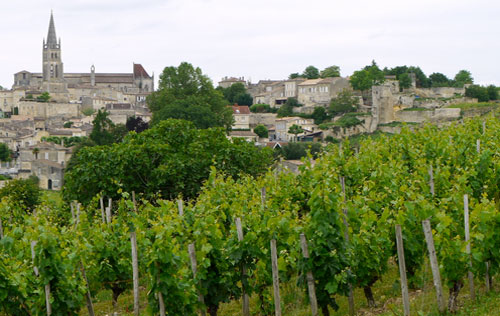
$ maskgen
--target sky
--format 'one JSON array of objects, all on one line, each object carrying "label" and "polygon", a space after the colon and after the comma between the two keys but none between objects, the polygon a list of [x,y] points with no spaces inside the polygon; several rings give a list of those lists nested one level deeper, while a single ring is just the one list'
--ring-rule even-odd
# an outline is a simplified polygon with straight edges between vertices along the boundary
[{"label": "sky", "polygon": [[500,0],[378,0],[310,0],[306,1],[286,0],[92,0],[24,0],[20,1],[2,1],[0,8],[1,41],[0,48],[0,85],[9,89],[13,83],[13,74],[22,70],[42,72],[42,40],[47,37],[50,13],[53,9],[57,36],[61,39],[65,72],[89,72],[93,63],[97,72],[131,73],[133,63],[140,63],[157,79],[165,66],[178,66],[181,62],[186,61],[201,69],[215,84],[226,76],[242,77],[253,82],[266,79],[286,79],[290,73],[301,72],[310,64],[322,69],[332,65],[340,66],[342,76],[347,76],[375,60],[381,68],[401,65],[418,66],[428,75],[438,71],[452,78],[461,69],[470,70],[476,83],[500,85]]}]

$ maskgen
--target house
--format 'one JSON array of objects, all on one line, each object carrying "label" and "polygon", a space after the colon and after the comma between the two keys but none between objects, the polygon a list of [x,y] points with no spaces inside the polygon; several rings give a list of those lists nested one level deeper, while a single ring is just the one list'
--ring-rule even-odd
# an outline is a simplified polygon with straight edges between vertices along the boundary
[{"label": "house", "polygon": [[259,93],[254,95],[253,102],[255,104],[268,104],[272,107],[279,107],[286,102],[287,98],[285,95],[285,83],[282,81],[276,81],[278,82],[273,82],[265,86],[265,91]]},{"label": "house", "polygon": [[31,174],[39,178],[39,184],[40,188],[50,190],[60,190],[63,184],[64,170],[65,167],[64,164],[49,160],[45,159],[39,159],[32,162],[31,170]]},{"label": "house", "polygon": [[258,135],[251,131],[243,131],[239,130],[241,131],[232,131],[229,133],[229,137],[232,139],[237,138],[242,138],[249,142],[257,142],[258,138]]},{"label": "house", "polygon": [[234,78],[236,77],[227,77],[227,76],[223,78],[221,79],[223,80],[219,81],[218,86],[224,88],[228,88],[234,84],[237,83],[241,83],[246,86],[246,81],[245,83],[244,77]]},{"label": "house", "polygon": [[[313,119],[307,119],[299,117],[285,117],[275,120],[275,139],[279,141],[292,141],[302,135],[314,132],[319,128],[315,125]],[[304,131],[304,132],[296,135],[289,133],[289,130],[292,125],[297,125],[301,127]]]},{"label": "house", "polygon": [[232,106],[234,122],[232,126],[233,131],[234,130],[249,130],[250,128],[250,117],[251,113],[248,106],[244,106],[234,105]]},{"label": "house", "polygon": [[306,107],[322,106],[326,106],[330,103],[331,99],[335,97],[345,89],[351,89],[348,78],[336,77],[332,77],[330,78],[323,78],[306,80],[297,84],[298,88],[297,96],[298,102]]}]

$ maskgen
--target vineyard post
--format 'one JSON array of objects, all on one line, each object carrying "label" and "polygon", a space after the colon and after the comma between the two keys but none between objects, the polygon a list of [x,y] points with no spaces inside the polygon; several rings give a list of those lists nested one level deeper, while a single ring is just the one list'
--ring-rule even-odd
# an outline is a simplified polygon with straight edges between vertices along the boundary
[{"label": "vineyard post", "polygon": [[281,316],[281,305],[280,301],[279,280],[278,261],[277,257],[276,240],[272,239],[270,243],[271,245],[271,253],[272,269],[273,287],[274,291],[275,311],[275,315],[277,316]]},{"label": "vineyard post", "polygon": [[[46,306],[47,316],[49,316],[52,314],[52,310],[50,302],[50,281],[49,283],[45,285],[45,296]],[[31,251],[33,266],[34,272],[37,277],[39,276],[39,272],[37,267],[34,265],[35,257],[35,247],[37,243],[36,241],[31,241]]]},{"label": "vineyard post", "polygon": [[470,242],[470,234],[469,213],[469,209],[468,196],[466,193],[463,198],[464,198],[464,214],[465,234],[466,248],[466,252],[469,257],[469,269],[468,274],[470,294],[472,300],[475,300],[474,279],[474,277],[472,271],[471,247]]},{"label": "vineyard post", "polygon": [[477,139],[476,144],[476,150],[479,155],[480,152],[480,147],[481,147],[480,143],[480,139]]},{"label": "vineyard post", "polygon": [[430,178],[429,183],[430,187],[430,191],[433,197],[435,195],[434,178],[433,173],[433,169],[432,164],[429,168],[429,174]]},{"label": "vineyard post", "polygon": [[104,223],[106,222],[105,218],[105,214],[104,203],[103,197],[100,197],[100,204],[101,212],[102,222]]},{"label": "vineyard post", "polygon": [[[244,280],[246,277],[246,268],[244,265],[242,268],[242,284],[243,300],[243,304],[242,308],[243,316],[250,316],[249,297],[247,293],[246,292],[246,288]],[[240,243],[243,241],[243,233],[241,221],[241,217],[240,219],[239,217],[235,219],[236,229],[237,227],[237,233],[238,239]]]},{"label": "vineyard post", "polygon": [[182,199],[178,199],[178,210],[179,216],[183,216],[184,215],[183,206],[183,201]]},{"label": "vineyard post", "polygon": [[410,316],[410,309],[408,289],[407,280],[406,267],[404,253],[403,240],[402,236],[401,225],[396,225],[396,238],[399,266],[401,285],[402,296],[404,308],[404,316]]},{"label": "vineyard post", "polygon": [[[196,244],[192,243],[188,245],[188,250],[191,262],[191,267],[193,272],[193,276],[196,280],[197,270],[197,263],[196,256],[195,245]],[[204,306],[204,298],[198,289],[198,302],[202,304]],[[201,315],[203,316],[207,315],[203,306],[201,310]]]},{"label": "vineyard post", "polygon": [[[87,288],[86,297],[86,303],[89,314],[89,316],[95,316],[94,312],[91,295],[90,290],[90,286],[87,278],[85,269],[83,263],[84,262],[80,260],[80,269]],[[75,225],[75,229],[76,229],[79,222],[80,204],[78,204],[77,207],[77,221]]]},{"label": "vineyard post", "polygon": [[[165,316],[165,306],[163,298],[163,295],[161,291],[158,291],[159,308],[160,316]],[[156,262],[156,265],[158,272],[160,272],[160,266],[158,262]],[[159,286],[159,275],[157,279],[157,283]],[[159,274],[161,273],[157,273]]]},{"label": "vineyard post", "polygon": [[139,277],[138,262],[137,247],[137,243],[136,232],[134,231],[130,233],[132,255],[133,281],[133,285],[134,305],[134,314],[135,316],[139,316]]},{"label": "vineyard post", "polygon": [[109,198],[108,201],[108,206],[110,209],[111,211],[112,209],[112,198]]},{"label": "vineyard post", "polygon": [[428,249],[430,262],[431,264],[431,268],[433,276],[434,285],[436,289],[437,301],[438,305],[438,309],[440,313],[444,313],[446,308],[444,299],[442,286],[439,268],[433,239],[432,232],[429,220],[423,220],[422,223],[423,228]]},{"label": "vineyard post", "polygon": [[[318,314],[318,309],[315,288],[314,277],[311,270],[309,270],[306,274],[309,296],[311,306],[312,316],[317,316]],[[309,259],[309,255],[307,241],[305,236],[302,232],[302,234],[300,234],[300,240],[303,256],[306,260]]]},{"label": "vineyard post", "polygon": [[137,206],[136,202],[135,191],[132,191],[132,199],[134,208],[134,212],[137,212]]},{"label": "vineyard post", "polygon": [[106,220],[107,224],[110,224],[111,222],[111,209],[110,207],[106,207]]},{"label": "vineyard post", "polygon": [[80,220],[80,211],[81,205],[82,204],[78,203],[76,205],[76,221],[75,225],[78,225]]},{"label": "vineyard post", "polygon": [[[344,236],[347,243],[349,243],[349,232],[348,234],[349,225],[347,219],[348,215],[348,211],[346,205],[347,200],[346,196],[345,183],[345,179],[342,175],[340,178],[343,196],[343,202],[344,206],[343,211],[344,216],[343,220],[345,228]],[[348,299],[349,309],[349,315],[354,315],[355,313],[354,297],[352,284],[349,281],[348,285],[349,293]],[[348,272],[351,273],[350,269],[349,267]]]},{"label": "vineyard post", "polygon": [[73,221],[75,220],[74,204],[74,201],[71,201],[70,204],[71,213]]},{"label": "vineyard post", "polygon": [[0,239],[3,239],[4,235],[3,230],[2,220],[0,217]]},{"label": "vineyard post", "polygon": [[265,206],[266,198],[266,189],[267,188],[263,187],[261,189],[261,202],[262,206]]},{"label": "vineyard post", "polygon": [[491,288],[490,280],[489,267],[490,266],[489,261],[485,263],[486,265],[486,271],[485,276],[486,288],[487,292],[489,292]]},{"label": "vineyard post", "polygon": [[486,123],[483,119],[482,126],[482,133],[485,134],[486,130]]}]

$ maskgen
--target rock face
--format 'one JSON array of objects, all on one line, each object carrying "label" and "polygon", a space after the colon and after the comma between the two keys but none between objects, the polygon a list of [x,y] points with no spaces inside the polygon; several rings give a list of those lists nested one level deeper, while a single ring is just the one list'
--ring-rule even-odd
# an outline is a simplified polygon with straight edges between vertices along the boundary
[{"label": "rock face", "polygon": [[395,112],[395,117],[397,121],[405,122],[410,123],[420,123],[428,121],[432,122],[456,120],[460,118],[461,112],[460,108],[439,108],[437,109],[424,110],[414,111],[407,111],[403,110]]}]

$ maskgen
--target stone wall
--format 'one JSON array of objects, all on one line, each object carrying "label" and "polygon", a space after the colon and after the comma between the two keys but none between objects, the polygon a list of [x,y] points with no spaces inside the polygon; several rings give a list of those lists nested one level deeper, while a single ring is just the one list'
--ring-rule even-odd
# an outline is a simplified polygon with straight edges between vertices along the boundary
[{"label": "stone wall", "polygon": [[256,126],[260,124],[267,126],[267,127],[274,126],[277,115],[278,114],[272,113],[251,113],[250,116],[249,124],[252,129]]},{"label": "stone wall", "polygon": [[411,123],[420,123],[428,121],[430,122],[443,121],[456,120],[460,118],[461,114],[461,110],[457,108],[441,108],[437,109],[428,110],[408,111],[396,111],[395,116],[396,121]]},{"label": "stone wall", "polygon": [[47,118],[55,116],[70,117],[78,117],[80,114],[81,104],[65,103],[39,102],[32,101],[19,102],[19,115],[31,117],[36,117]]},{"label": "stone wall", "polygon": [[413,91],[414,93],[420,97],[429,98],[449,98],[454,97],[458,95],[465,95],[465,88],[445,87],[438,87],[434,88],[418,88]]}]

